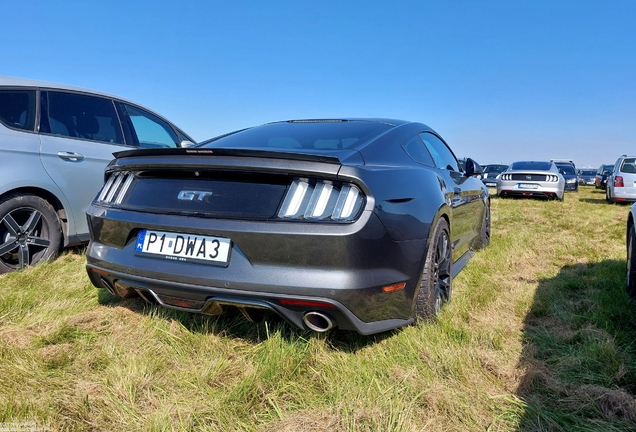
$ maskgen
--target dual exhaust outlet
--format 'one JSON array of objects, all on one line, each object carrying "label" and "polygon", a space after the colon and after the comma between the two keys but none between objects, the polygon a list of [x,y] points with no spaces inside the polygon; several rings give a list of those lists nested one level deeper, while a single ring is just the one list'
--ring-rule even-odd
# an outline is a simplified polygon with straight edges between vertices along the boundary
[{"label": "dual exhaust outlet", "polygon": [[[305,312],[303,316],[303,322],[307,328],[313,331],[322,333],[328,331],[336,326],[336,323],[329,315],[316,311]],[[116,286],[119,284],[112,285],[110,281],[103,277],[100,277],[102,283],[111,294],[125,298],[131,297],[135,290],[131,289],[126,290],[122,287]],[[253,321],[251,314],[247,314],[246,308],[240,308],[242,313],[251,321]],[[147,296],[143,296],[144,300],[148,301]]]}]

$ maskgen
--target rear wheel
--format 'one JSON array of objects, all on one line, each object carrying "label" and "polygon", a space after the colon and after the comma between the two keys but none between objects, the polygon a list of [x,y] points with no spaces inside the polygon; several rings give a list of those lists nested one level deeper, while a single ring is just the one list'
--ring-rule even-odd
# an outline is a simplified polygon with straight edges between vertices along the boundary
[{"label": "rear wheel", "polygon": [[636,298],[636,254],[634,249],[636,246],[636,234],[633,223],[628,228],[627,245],[627,251],[626,268],[627,272],[626,283],[627,292],[632,298]]},{"label": "rear wheel", "polygon": [[479,242],[476,249],[481,249],[487,247],[490,242],[491,229],[490,212],[490,203],[491,202],[487,201],[484,208],[484,212],[480,234]]},{"label": "rear wheel", "polygon": [[416,302],[416,314],[418,317],[429,318],[436,316],[440,309],[443,303],[450,301],[452,292],[452,253],[449,232],[449,226],[445,219],[440,218],[435,228],[433,239],[428,250],[424,265]]},{"label": "rear wheel", "polygon": [[37,196],[28,194],[11,195],[0,201],[0,273],[5,273],[44,261],[55,258],[59,252],[62,240],[61,225],[53,207],[45,200]]},{"label": "rear wheel", "polygon": [[609,187],[606,187],[606,201],[610,203],[613,203],[613,200],[611,196],[610,189]]}]

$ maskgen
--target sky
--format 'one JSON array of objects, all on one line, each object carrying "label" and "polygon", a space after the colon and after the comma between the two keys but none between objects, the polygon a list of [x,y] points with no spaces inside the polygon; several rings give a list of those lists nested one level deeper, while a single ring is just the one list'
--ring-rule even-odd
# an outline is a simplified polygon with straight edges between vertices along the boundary
[{"label": "sky", "polygon": [[356,0],[290,1],[247,1],[131,0],[116,2],[85,0],[22,0],[2,1],[0,75],[62,83],[110,93],[136,102],[163,115],[199,141],[242,128],[280,120],[310,118],[369,117],[393,118],[425,123],[441,135],[459,157],[470,157],[482,164],[557,158],[574,160],[578,167],[614,163],[621,154],[636,154],[636,2],[605,0],[480,0],[360,1]]}]

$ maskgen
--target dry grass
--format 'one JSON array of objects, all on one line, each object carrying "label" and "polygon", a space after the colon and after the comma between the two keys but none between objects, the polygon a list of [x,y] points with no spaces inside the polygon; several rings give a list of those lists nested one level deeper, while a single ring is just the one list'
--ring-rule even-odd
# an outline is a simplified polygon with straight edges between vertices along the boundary
[{"label": "dry grass", "polygon": [[81,253],[69,252],[55,262],[0,278],[0,422],[29,422],[55,430],[109,430],[396,431],[626,430],[636,428],[636,384],[634,307],[624,293],[624,227],[628,206],[606,205],[601,194],[589,188],[577,194],[567,194],[565,202],[492,199],[493,237],[491,247],[479,252],[454,282],[454,301],[443,310],[437,323],[426,323],[367,338],[344,331],[322,335],[300,332],[274,319],[254,326],[232,312],[215,319],[145,306],[139,299],[120,301],[89,284]]}]

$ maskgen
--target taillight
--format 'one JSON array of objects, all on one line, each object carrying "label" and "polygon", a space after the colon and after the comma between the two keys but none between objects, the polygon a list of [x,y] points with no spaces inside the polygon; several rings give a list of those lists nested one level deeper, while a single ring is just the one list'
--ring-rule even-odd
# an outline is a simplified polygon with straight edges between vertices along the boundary
[{"label": "taillight", "polygon": [[358,215],[363,204],[365,197],[358,187],[352,184],[339,184],[328,181],[319,181],[311,182],[306,179],[295,179],[288,190],[278,214],[279,218],[283,219],[317,221],[333,221],[346,222],[354,220]]},{"label": "taillight", "polygon": [[616,176],[614,179],[614,186],[617,187],[624,187],[624,183],[623,178],[622,176]]},{"label": "taillight", "polygon": [[131,184],[134,179],[134,173],[119,172],[111,175],[106,182],[101,191],[95,200],[100,203],[120,205]]}]

